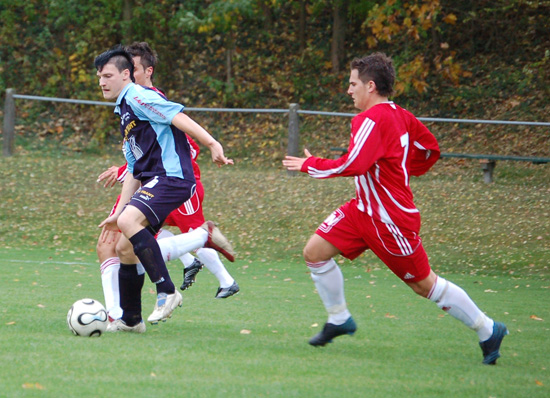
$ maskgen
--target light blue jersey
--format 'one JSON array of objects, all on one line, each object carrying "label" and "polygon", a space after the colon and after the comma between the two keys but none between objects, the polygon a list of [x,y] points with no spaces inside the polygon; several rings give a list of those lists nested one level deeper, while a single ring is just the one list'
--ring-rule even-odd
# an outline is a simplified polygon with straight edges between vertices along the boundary
[{"label": "light blue jersey", "polygon": [[126,86],[118,96],[114,113],[120,115],[121,121],[121,131],[124,141],[124,150],[129,172],[133,174],[135,178],[143,181],[156,176],[166,176],[184,179],[194,179],[189,146],[185,133],[171,125],[173,118],[184,109],[183,105],[169,101],[154,90],[131,83]]}]

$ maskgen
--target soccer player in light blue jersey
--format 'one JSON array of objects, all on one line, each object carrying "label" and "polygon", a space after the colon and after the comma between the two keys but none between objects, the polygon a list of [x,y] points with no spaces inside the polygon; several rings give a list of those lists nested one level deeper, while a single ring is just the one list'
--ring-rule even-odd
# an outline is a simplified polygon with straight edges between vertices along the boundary
[{"label": "soccer player in light blue jersey", "polygon": [[[135,84],[133,75],[134,65],[131,56],[121,47],[116,47],[99,55],[94,62],[104,98],[116,101],[115,113],[120,116],[120,128],[124,141],[124,151],[128,166],[128,173],[123,184],[120,201],[114,213],[104,220],[98,227],[121,231],[127,246],[131,246],[157,290],[157,301],[153,312],[147,320],[154,324],[169,318],[176,307],[182,304],[181,294],[176,291],[154,235],[159,230],[168,214],[190,198],[196,189],[186,133],[210,149],[213,161],[219,165],[233,164],[232,160],[225,157],[222,146],[203,128],[182,112],[183,105],[168,101],[156,92]],[[119,330],[138,332],[146,331],[141,314],[141,291],[144,282],[143,275],[138,274],[136,264],[130,263],[134,257],[122,255],[119,274],[120,302],[124,314],[118,323]],[[234,261],[233,247],[211,221],[207,221],[202,228],[178,236],[177,247],[184,253],[202,247],[210,247],[223,253],[230,261]]]}]

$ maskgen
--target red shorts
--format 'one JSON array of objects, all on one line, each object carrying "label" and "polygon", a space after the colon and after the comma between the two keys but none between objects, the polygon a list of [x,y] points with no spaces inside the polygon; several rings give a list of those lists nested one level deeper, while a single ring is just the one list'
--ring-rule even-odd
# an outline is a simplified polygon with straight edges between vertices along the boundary
[{"label": "red shorts", "polygon": [[119,194],[114,205],[109,215],[110,216],[112,216],[114,214],[121,197]]},{"label": "red shorts", "polygon": [[375,220],[366,213],[359,211],[354,200],[343,205],[329,216],[317,229],[316,234],[320,236],[335,246],[345,258],[352,260],[368,249],[372,250],[399,278],[406,282],[418,282],[428,277],[431,268],[420,238],[417,232],[381,222]]},{"label": "red shorts", "polygon": [[204,224],[205,220],[203,213],[202,204],[204,197],[204,189],[202,184],[199,179],[196,179],[196,189],[194,195],[187,201],[178,208],[172,211],[165,220],[165,224],[178,227],[183,234],[197,228]]}]

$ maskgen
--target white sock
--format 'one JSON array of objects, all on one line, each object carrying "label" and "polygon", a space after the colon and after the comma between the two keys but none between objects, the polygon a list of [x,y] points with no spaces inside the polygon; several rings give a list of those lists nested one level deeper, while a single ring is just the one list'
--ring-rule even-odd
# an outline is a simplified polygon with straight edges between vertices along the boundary
[{"label": "white sock", "polygon": [[[196,259],[196,257],[195,257],[189,253],[185,253],[185,254],[179,257],[180,261],[183,263],[184,267],[184,268],[188,267],[193,264],[193,263]],[[200,248],[199,250],[201,250]]]},{"label": "white sock", "polygon": [[[186,253],[181,256],[179,256],[180,261],[183,263],[184,267],[188,267],[189,266],[194,262],[195,258],[195,257],[188,253]],[[157,235],[157,237],[156,235],[157,241],[161,239],[170,238],[176,236],[170,231],[165,229],[161,229]],[[165,261],[170,261],[166,258],[164,258]],[[165,253],[163,251],[163,257],[165,257]],[[162,248],[161,251],[162,253]],[[167,252],[166,255],[168,254]]]},{"label": "white sock", "polygon": [[158,240],[158,243],[165,261],[169,261],[182,256],[186,253],[188,253],[204,246],[208,238],[208,232],[202,228],[198,228],[193,231]]},{"label": "white sock", "polygon": [[166,229],[161,228],[157,234],[156,237],[157,240],[165,238],[167,238],[175,236],[172,232]]},{"label": "white sock", "polygon": [[218,254],[214,249],[208,248],[199,248],[196,252],[198,258],[218,280],[221,288],[227,288],[231,286],[234,282],[234,280],[229,273],[221,261]]},{"label": "white sock", "polygon": [[100,265],[102,285],[105,299],[105,307],[109,316],[114,319],[119,319],[122,315],[122,310],[120,306],[120,297],[118,275],[120,267],[120,261],[118,257],[113,257],[106,260]]},{"label": "white sock", "polygon": [[468,327],[476,331],[480,341],[484,341],[490,338],[493,332],[493,320],[485,315],[476,305],[463,289],[441,277],[437,277],[436,282],[427,298],[436,303],[439,307],[463,323]]},{"label": "white sock", "polygon": [[331,259],[325,262],[313,263],[306,263],[311,272],[311,277],[314,282],[320,297],[329,315],[328,322],[336,325],[340,325],[346,322],[351,315],[347,308],[344,292],[344,280],[341,270],[334,260],[335,259]]}]

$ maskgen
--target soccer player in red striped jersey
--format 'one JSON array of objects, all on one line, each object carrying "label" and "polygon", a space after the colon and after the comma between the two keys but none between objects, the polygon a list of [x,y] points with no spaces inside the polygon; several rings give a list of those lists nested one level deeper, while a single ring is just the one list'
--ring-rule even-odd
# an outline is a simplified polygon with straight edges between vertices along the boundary
[{"label": "soccer player in red striped jersey", "polygon": [[346,334],[352,335],[357,328],[345,301],[343,274],[333,258],[339,253],[352,261],[369,248],[405,283],[416,293],[432,301],[449,314],[477,332],[485,364],[496,364],[501,342],[508,331],[505,325],[494,321],[483,313],[462,288],[436,275],[430,266],[419,235],[421,222],[419,212],[413,201],[413,194],[409,184],[410,177],[423,175],[438,159],[440,155],[438,143],[430,131],[411,113],[388,99],[392,93],[395,76],[392,60],[384,54],[377,53],[352,61],[348,92],[360,112],[351,121],[351,137],[347,153],[338,159],[315,158],[305,149],[305,158],[286,156],[282,163],[288,170],[304,172],[315,178],[355,177],[356,196],[327,217],[304,247],[304,258],[323,303],[328,313],[328,319],[322,330],[308,342],[314,346],[323,346],[336,337]]}]

